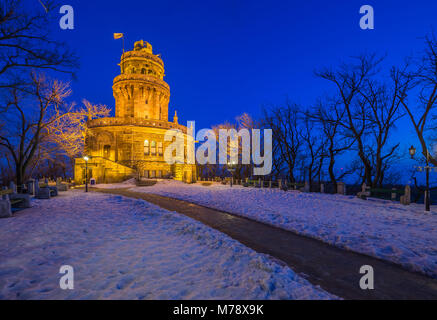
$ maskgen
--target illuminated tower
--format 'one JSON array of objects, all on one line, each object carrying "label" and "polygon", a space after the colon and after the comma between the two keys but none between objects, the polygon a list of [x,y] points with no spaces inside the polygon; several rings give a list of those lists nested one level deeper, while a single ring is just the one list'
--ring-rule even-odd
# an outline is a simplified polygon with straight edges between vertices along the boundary
[{"label": "illuminated tower", "polygon": [[125,118],[135,118],[168,121],[168,107],[170,96],[170,89],[168,84],[163,80],[164,76],[164,64],[159,55],[153,54],[152,45],[142,40],[134,43],[134,50],[126,52],[122,55],[120,64],[121,74],[114,78],[113,85],[113,94],[115,99],[116,117]]}]

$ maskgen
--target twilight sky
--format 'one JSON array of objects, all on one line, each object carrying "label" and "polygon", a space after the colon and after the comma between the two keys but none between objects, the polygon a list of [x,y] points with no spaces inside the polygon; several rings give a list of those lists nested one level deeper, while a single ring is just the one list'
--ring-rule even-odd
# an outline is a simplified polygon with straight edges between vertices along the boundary
[{"label": "twilight sky", "polygon": [[[72,83],[74,93],[72,98],[78,102],[84,98],[96,103],[103,103],[113,107],[112,80],[119,72],[118,64],[122,50],[122,41],[112,39],[112,32],[124,32],[126,50],[132,50],[134,41],[142,39],[151,43],[155,53],[161,53],[166,69],[166,80],[171,87],[170,117],[177,108],[180,121],[195,120],[197,129],[230,120],[245,111],[257,117],[263,104],[278,104],[284,102],[287,96],[292,100],[307,106],[332,88],[328,82],[316,78],[313,74],[314,69],[337,64],[348,57],[365,52],[387,54],[386,65],[398,64],[408,55],[419,52],[423,47],[423,37],[436,26],[437,1],[421,0],[387,0],[371,1],[365,0],[245,1],[167,1],[127,0],[123,1],[99,0],[65,0],[75,11],[75,30],[61,30],[55,22],[56,36],[65,40],[79,54],[81,66],[77,80]],[[373,5],[375,12],[375,30],[361,30],[359,26],[359,8],[366,4]],[[405,152],[412,143],[417,144],[407,118],[399,123],[396,140],[402,140]]]}]

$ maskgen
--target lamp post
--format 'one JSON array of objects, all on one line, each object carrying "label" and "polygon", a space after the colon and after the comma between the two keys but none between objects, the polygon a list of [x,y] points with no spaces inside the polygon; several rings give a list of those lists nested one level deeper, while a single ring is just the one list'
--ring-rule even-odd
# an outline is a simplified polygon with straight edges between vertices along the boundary
[{"label": "lamp post", "polygon": [[89,158],[88,156],[84,156],[83,158],[85,161],[85,165],[86,163],[85,167],[86,171],[85,169],[85,192],[88,192],[88,164]]},{"label": "lamp post", "polygon": [[[424,169],[426,173],[426,187],[424,199],[425,205],[425,211],[429,212],[430,210],[430,202],[431,204],[429,185],[429,172],[431,168],[429,165],[429,153],[427,149],[426,151],[426,166],[424,167],[420,166],[416,167],[420,170]],[[410,155],[413,160],[416,150],[412,145],[409,150]]]},{"label": "lamp post", "polygon": [[227,169],[232,175],[230,183],[230,187],[232,188],[233,184],[233,180],[235,169],[236,171],[236,166],[235,161],[232,161],[232,164],[230,161],[227,165]]}]

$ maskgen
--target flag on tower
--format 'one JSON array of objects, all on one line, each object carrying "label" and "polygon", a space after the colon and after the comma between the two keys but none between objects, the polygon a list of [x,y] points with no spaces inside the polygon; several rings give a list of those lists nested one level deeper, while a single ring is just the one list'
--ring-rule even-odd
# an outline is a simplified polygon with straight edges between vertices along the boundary
[{"label": "flag on tower", "polygon": [[115,39],[119,39],[124,37],[124,34],[122,33],[115,33],[113,34],[114,38]]}]

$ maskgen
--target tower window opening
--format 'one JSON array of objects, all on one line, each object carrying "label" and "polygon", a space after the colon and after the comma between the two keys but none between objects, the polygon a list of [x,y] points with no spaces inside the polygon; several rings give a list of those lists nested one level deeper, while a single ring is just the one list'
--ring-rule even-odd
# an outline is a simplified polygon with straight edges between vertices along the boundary
[{"label": "tower window opening", "polygon": [[146,74],[146,69],[144,68],[142,69],[141,70],[141,74]]},{"label": "tower window opening", "polygon": [[158,153],[161,157],[163,154],[163,144],[162,142],[158,142]]},{"label": "tower window opening", "polygon": [[144,153],[145,157],[147,155],[149,155],[149,142],[150,141],[146,140],[144,142]]},{"label": "tower window opening", "polygon": [[103,152],[103,157],[105,158],[109,158],[110,154],[110,147],[111,149],[110,145],[104,145]]},{"label": "tower window opening", "polygon": [[153,141],[151,143],[151,153],[152,155],[156,155],[156,143],[157,142]]}]

